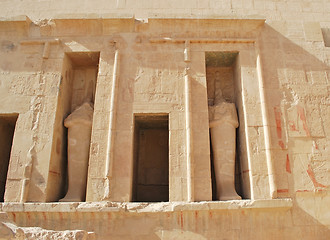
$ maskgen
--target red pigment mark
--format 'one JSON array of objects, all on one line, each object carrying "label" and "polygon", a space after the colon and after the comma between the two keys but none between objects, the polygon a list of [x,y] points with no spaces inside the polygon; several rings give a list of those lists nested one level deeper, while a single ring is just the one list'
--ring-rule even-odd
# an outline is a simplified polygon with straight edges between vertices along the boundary
[{"label": "red pigment mark", "polygon": [[281,149],[285,149],[285,147],[284,142],[280,139],[282,139],[282,132],[281,119],[281,115],[282,117],[281,111],[279,107],[274,107],[275,118],[276,124],[277,136],[279,140],[278,143],[281,148]]},{"label": "red pigment mark", "polygon": [[298,190],[295,192],[313,192],[310,190]]},{"label": "red pigment mark", "polygon": [[292,173],[291,170],[290,162],[288,153],[286,156],[286,170],[288,173]]},{"label": "red pigment mark", "polygon": [[316,189],[316,192],[323,192],[327,190],[324,189]]},{"label": "red pigment mark", "polygon": [[31,216],[29,212],[27,212],[27,217],[29,221],[31,218]]},{"label": "red pigment mark", "polygon": [[197,221],[198,217],[198,211],[195,211],[195,218]]},{"label": "red pigment mark", "polygon": [[293,121],[289,121],[289,129],[292,131],[298,131],[296,127],[294,122]]},{"label": "red pigment mark", "polygon": [[166,213],[167,218],[170,218],[170,213]]},{"label": "red pigment mark", "polygon": [[277,192],[280,193],[288,193],[289,191],[289,189],[278,189]]},{"label": "red pigment mark", "polygon": [[182,221],[180,221],[181,225],[181,229],[183,230],[183,213],[181,210],[180,216],[180,220]]},{"label": "red pigment mark", "polygon": [[317,187],[321,187],[325,188],[326,186],[322,184],[318,183],[316,179],[313,171],[310,164],[308,166],[307,172],[309,176],[312,181],[313,184],[315,188]]},{"label": "red pigment mark", "polygon": [[48,171],[51,173],[56,175],[60,175],[60,173],[53,171]]},{"label": "red pigment mark", "polygon": [[[295,192],[315,192],[312,190],[298,190]],[[317,189],[316,192],[323,192],[327,190],[324,189]]]},{"label": "red pigment mark", "polygon": [[178,215],[177,221],[177,225],[180,225],[180,216]]},{"label": "red pigment mark", "polygon": [[12,213],[13,217],[13,221],[16,222],[16,214],[14,213]]},{"label": "red pigment mark", "polygon": [[277,134],[277,135],[280,140],[282,137],[281,119],[281,112],[279,108],[280,107],[274,107],[275,119],[276,120]]},{"label": "red pigment mark", "polygon": [[243,173],[247,173],[251,170],[244,170]]},{"label": "red pigment mark", "polygon": [[63,215],[60,211],[59,214],[60,220],[63,220]]},{"label": "red pigment mark", "polygon": [[284,144],[282,140],[281,139],[278,143],[281,148],[281,149],[285,149],[285,148]]},{"label": "red pigment mark", "polygon": [[213,217],[212,212],[209,212],[209,218],[212,218]]},{"label": "red pigment mark", "polygon": [[43,218],[46,222],[47,218],[47,217],[45,212],[42,212]]},{"label": "red pigment mark", "polygon": [[308,137],[309,135],[310,137],[310,133],[307,127],[306,117],[304,112],[304,108],[303,108],[299,106],[297,106],[298,111],[298,115],[300,119],[303,123],[303,127]]},{"label": "red pigment mark", "polygon": [[319,148],[316,142],[314,142],[315,148],[317,150],[319,150]]}]

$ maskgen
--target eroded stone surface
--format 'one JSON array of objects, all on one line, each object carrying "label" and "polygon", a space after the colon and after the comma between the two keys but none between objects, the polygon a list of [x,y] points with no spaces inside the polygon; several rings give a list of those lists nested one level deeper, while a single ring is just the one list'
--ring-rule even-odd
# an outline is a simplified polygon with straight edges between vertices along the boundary
[{"label": "eroded stone surface", "polygon": [[[73,229],[97,233],[97,239],[219,239],[320,239],[329,240],[329,138],[330,134],[329,81],[329,52],[326,35],[330,27],[329,4],[325,1],[310,0],[300,1],[261,0],[257,1],[218,0],[188,1],[133,1],[111,0],[106,3],[89,1],[70,1],[69,6],[64,0],[26,1],[2,0],[0,12],[0,118],[18,114],[10,155],[4,200],[1,208],[18,228],[32,227],[62,231]],[[168,114],[169,166],[168,181],[169,203],[128,203],[132,198],[135,147],[134,140],[134,114],[151,115]],[[219,75],[221,81],[213,87],[221,89],[227,102],[234,103],[237,110],[239,125],[236,132],[238,164],[236,186],[238,192],[245,200],[212,202],[208,105],[208,93],[217,94],[209,86],[208,78],[215,80]],[[86,203],[56,203],[65,193],[66,130],[62,122],[74,109],[87,100],[93,101],[94,105],[87,183]],[[191,129],[186,130],[185,93],[184,79],[186,75],[191,84]],[[237,56],[233,66],[224,66],[229,60],[208,67],[207,52],[214,56]],[[207,202],[187,203],[188,182],[193,183],[195,201],[209,200]],[[187,151],[186,134],[189,130],[193,135],[191,151]],[[284,200],[268,201],[277,194],[277,198],[292,198],[290,208]],[[191,153],[194,160],[187,170],[187,153]],[[15,233],[7,228],[5,235],[11,236]],[[120,202],[98,202],[103,199]],[[119,57],[115,64],[115,52]],[[113,97],[112,88],[117,95]],[[110,117],[115,112],[116,118]]]},{"label": "eroded stone surface", "polygon": [[[219,72],[215,72],[215,76],[212,84],[208,84],[209,124],[211,139],[215,177],[216,189],[216,199],[221,200],[227,200],[242,199],[236,192],[235,187],[235,168],[236,146],[236,128],[239,126],[236,108],[234,103],[227,102],[224,97],[222,91],[223,86],[226,82],[233,90],[232,81],[222,80]],[[227,98],[233,98],[233,94],[230,94]],[[233,72],[229,71],[229,75]]]},{"label": "eroded stone surface", "polygon": [[21,240],[48,239],[52,239],[75,240],[91,240],[95,239],[95,234],[91,233],[81,230],[77,230],[69,231],[71,230],[59,231],[55,231],[43,229],[39,227],[18,227],[14,224],[9,222],[1,222],[0,233],[1,234],[0,239]]},{"label": "eroded stone surface", "polygon": [[79,202],[84,201],[86,192],[87,176],[87,170],[88,166],[91,132],[93,116],[93,104],[86,102],[80,106],[75,110],[65,119],[64,124],[68,129],[68,191],[65,197],[59,201],[75,202]]},{"label": "eroded stone surface", "polygon": [[210,130],[213,154],[214,167],[215,171],[217,190],[217,200],[226,200],[241,199],[241,197],[237,195],[235,188],[235,164],[236,142],[236,129],[238,125],[236,109],[234,104],[223,101],[215,104],[214,106],[209,107],[209,111],[212,112],[213,118],[210,118]]},{"label": "eroded stone surface", "polygon": [[95,239],[95,234],[92,232],[87,232],[83,230],[67,230],[59,231],[49,230],[38,227],[21,227],[17,226],[15,222],[8,218],[8,214],[1,212],[0,215],[0,239],[12,240],[39,239],[54,239],[77,240],[91,240]]}]

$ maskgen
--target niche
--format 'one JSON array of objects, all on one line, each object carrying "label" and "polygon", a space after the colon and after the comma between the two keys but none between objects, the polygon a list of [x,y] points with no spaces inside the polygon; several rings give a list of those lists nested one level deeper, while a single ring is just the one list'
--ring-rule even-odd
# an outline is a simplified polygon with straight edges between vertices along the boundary
[{"label": "niche", "polygon": [[0,115],[0,157],[1,155],[0,164],[0,202],[4,202],[5,185],[6,185],[7,174],[10,157],[12,145],[13,138],[15,129],[16,123],[18,116],[17,114],[13,115]]},{"label": "niche", "polygon": [[[242,132],[243,127],[241,127],[240,117],[243,113],[242,108],[242,103],[239,96],[240,92],[238,89],[240,78],[240,73],[238,59],[238,52],[206,52],[205,55],[206,71],[207,91],[209,110],[209,115],[210,119],[216,119],[214,111],[210,109],[217,104],[216,101],[220,96],[224,102],[232,104],[232,114],[238,117],[237,125],[233,128],[234,136],[236,133],[236,138],[232,142],[237,145],[234,150],[236,153],[232,161],[235,163],[234,169],[231,177],[234,179],[234,188],[239,196],[233,199],[239,199],[240,195],[243,199],[243,193],[240,166],[243,154],[241,154],[240,139],[243,133]],[[214,160],[214,155],[211,137],[210,138],[211,167],[212,189],[212,200],[219,200],[219,194],[217,188],[217,181],[221,181],[220,176],[216,177],[216,168]],[[220,109],[219,112],[223,111],[228,115],[228,110]],[[226,169],[225,172],[227,173],[232,171]],[[222,152],[231,151],[226,149]],[[223,178],[228,177],[226,173]],[[225,201],[232,198],[228,197]],[[222,117],[221,121],[223,121]],[[210,134],[211,136],[211,129]]]},{"label": "niche", "polygon": [[[68,130],[64,125],[64,121],[69,115],[83,104],[83,103],[88,102],[93,106],[94,101],[98,70],[98,66],[100,54],[99,52],[71,52],[65,54],[63,62],[60,88],[57,107],[53,142],[52,155],[49,172],[47,192],[47,197],[46,201],[51,202],[60,200],[66,195],[68,188],[68,153],[67,149],[68,145]],[[81,201],[85,201],[85,193],[83,198]],[[82,181],[87,183],[87,178]]]},{"label": "niche", "polygon": [[141,202],[162,202],[169,201],[169,139],[168,118],[168,114],[164,115],[135,115],[134,136],[134,164],[132,201]]},{"label": "niche", "polygon": [[325,47],[330,47],[330,28],[322,28],[321,31],[322,29],[322,33]]}]

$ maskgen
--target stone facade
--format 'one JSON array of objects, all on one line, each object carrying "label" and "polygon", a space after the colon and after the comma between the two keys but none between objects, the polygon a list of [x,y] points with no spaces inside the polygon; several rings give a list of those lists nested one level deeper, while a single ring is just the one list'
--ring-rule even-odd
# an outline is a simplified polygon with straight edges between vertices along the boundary
[{"label": "stone facade", "polygon": [[[0,154],[0,201],[0,239],[330,239],[329,193],[330,119],[330,2],[321,0],[288,1],[274,0],[132,1],[128,0],[94,1],[5,1],[1,2],[0,17]],[[220,119],[215,110],[219,93],[226,104],[236,108],[237,118],[234,154],[227,152],[225,156],[233,156],[232,165],[224,173],[232,171],[236,190],[242,200],[218,201],[219,190],[215,186],[220,182],[213,154],[214,140],[210,138],[211,119]],[[87,101],[93,107],[91,135],[81,152],[75,150],[77,155],[88,152],[87,180],[82,179],[82,199],[77,202],[59,202],[67,193],[70,174],[68,147],[85,137],[76,126],[78,137],[70,140],[63,120]]]}]

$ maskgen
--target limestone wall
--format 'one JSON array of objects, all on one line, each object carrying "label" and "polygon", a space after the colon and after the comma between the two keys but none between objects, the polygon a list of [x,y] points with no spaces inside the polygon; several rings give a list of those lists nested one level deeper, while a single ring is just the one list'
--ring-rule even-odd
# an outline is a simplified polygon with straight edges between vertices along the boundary
[{"label": "limestone wall", "polygon": [[98,0],[93,2],[87,1],[82,2],[75,0],[68,3],[64,0],[55,1],[55,0],[36,1],[30,0],[23,1],[17,0],[12,1],[4,0],[2,3],[1,16],[6,17],[10,17],[27,14],[34,19],[53,19],[62,16],[69,16],[73,14],[79,18],[83,15],[96,18],[98,14],[104,14],[111,17],[115,14],[125,14],[123,15],[135,14],[143,18],[152,15],[162,15],[176,17],[182,17],[183,15],[203,18],[221,16],[225,17],[240,16],[238,17],[259,15],[266,16],[269,20],[284,21],[305,21],[328,22],[328,12],[329,4],[327,1],[319,0],[314,1],[310,0],[306,0],[302,1],[298,0],[289,1],[267,0],[249,0],[245,1],[241,0],[182,0],[178,1],[174,0],[165,1],[157,0],[153,1],[147,0],[140,1],[128,0]]},{"label": "limestone wall", "polygon": [[[326,1],[272,1],[268,0],[194,1],[69,1],[1,1],[0,16],[0,120],[17,117],[5,187],[2,222],[11,222],[25,231],[24,227],[41,227],[46,231],[82,230],[86,236],[102,239],[287,239],[328,239],[330,223],[329,167],[330,113],[329,101],[330,61],[329,35],[330,3]],[[245,199],[240,202],[212,202],[212,178],[208,118],[208,86],[217,71],[207,65],[206,52],[237,53],[234,64],[218,70],[227,81],[220,86],[227,100],[235,103],[239,118],[236,179],[238,193]],[[168,116],[169,143],[168,147],[169,173],[168,179],[169,203],[150,205],[122,205],[113,202],[129,202],[134,200],[137,149],[136,116],[142,116],[150,121],[150,116]],[[57,201],[64,196],[67,186],[66,130],[62,124],[66,116],[89,95],[94,104],[94,111],[88,173],[86,201],[95,203],[98,207],[75,204],[43,203]],[[12,140],[2,134],[0,142],[10,145]],[[251,204],[256,200],[267,202],[262,207]],[[159,210],[127,210],[135,207],[139,209],[154,207]],[[187,204],[188,200],[207,203]],[[182,208],[173,206],[179,201]],[[1,165],[9,160],[7,156]]]}]

